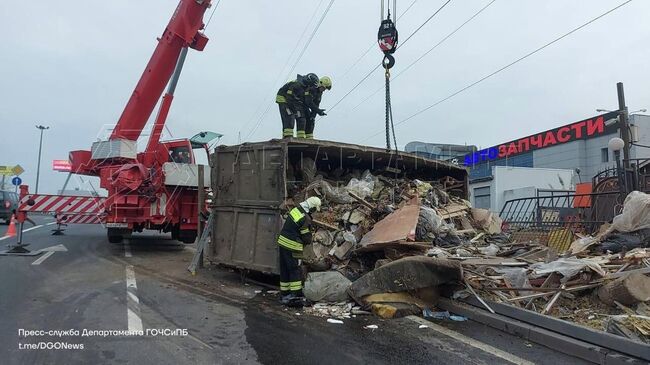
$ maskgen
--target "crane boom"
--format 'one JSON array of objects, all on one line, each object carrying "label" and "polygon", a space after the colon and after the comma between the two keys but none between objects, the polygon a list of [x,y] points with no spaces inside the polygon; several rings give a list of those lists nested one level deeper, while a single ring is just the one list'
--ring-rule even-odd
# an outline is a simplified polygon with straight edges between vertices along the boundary
[{"label": "crane boom", "polygon": [[109,140],[122,139],[136,141],[140,135],[172,75],[177,64],[182,49],[188,47],[202,51],[209,39],[200,30],[204,28],[203,17],[204,13],[211,5],[211,0],[181,0],[162,35],[158,40],[158,44],[147,65],[111,135]]}]

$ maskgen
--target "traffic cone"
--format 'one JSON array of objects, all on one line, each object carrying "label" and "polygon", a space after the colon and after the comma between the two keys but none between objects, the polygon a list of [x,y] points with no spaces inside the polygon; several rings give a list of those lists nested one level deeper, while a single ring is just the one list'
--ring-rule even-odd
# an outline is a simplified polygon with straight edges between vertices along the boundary
[{"label": "traffic cone", "polygon": [[5,235],[5,237],[12,237],[16,236],[17,232],[16,231],[15,217],[13,214],[11,218],[10,224],[7,231]]}]

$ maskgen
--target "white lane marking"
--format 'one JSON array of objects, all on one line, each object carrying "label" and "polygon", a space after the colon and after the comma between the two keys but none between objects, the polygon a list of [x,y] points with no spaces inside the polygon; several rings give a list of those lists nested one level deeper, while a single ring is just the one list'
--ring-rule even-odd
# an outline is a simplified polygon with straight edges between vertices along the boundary
[{"label": "white lane marking", "polygon": [[52,246],[48,247],[38,250],[44,252],[43,256],[42,256],[33,262],[32,261],[32,265],[39,265],[56,252],[66,252],[68,251],[66,247],[62,244]]},{"label": "white lane marking", "polygon": [[134,270],[132,265],[126,265],[126,278],[127,300],[127,309],[128,331],[143,331],[142,321],[140,317],[140,313],[139,300],[137,296],[137,287]]},{"label": "white lane marking", "polygon": [[514,364],[525,365],[535,365],[535,363],[524,359],[505,351],[501,350],[479,341],[439,325],[416,316],[408,316],[407,318],[419,324],[428,326],[432,330],[476,348]]},{"label": "white lane marking", "polygon": [[38,226],[31,227],[27,229],[24,229],[23,232],[29,232],[29,231],[37,229],[42,227],[45,225],[36,225]]},{"label": "white lane marking", "polygon": [[124,256],[128,258],[132,257],[132,255],[129,242],[127,241],[124,245]]},{"label": "white lane marking", "polygon": [[47,226],[57,224],[57,222],[55,221],[53,222],[48,223],[45,225],[49,225]]},{"label": "white lane marking", "polygon": [[[26,232],[39,228],[43,227],[45,225],[39,225],[26,229],[23,230],[23,233]],[[2,236],[4,237],[0,237],[0,240],[4,240],[10,238],[15,237],[17,236]],[[19,226],[17,223],[17,230]]]},{"label": "white lane marking", "polygon": [[55,253],[55,251],[48,251],[39,258],[33,262],[32,263],[31,265],[39,265],[44,261]]}]

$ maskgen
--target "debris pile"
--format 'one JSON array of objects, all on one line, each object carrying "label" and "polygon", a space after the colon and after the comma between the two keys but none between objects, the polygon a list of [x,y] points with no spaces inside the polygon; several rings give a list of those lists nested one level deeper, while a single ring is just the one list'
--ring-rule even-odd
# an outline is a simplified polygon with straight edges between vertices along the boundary
[{"label": "debris pile", "polygon": [[[346,183],[337,184],[324,178],[320,171],[303,169],[303,184],[295,184],[289,192],[293,198],[287,202],[287,208],[311,196],[319,196],[323,203],[321,211],[313,214],[314,232],[312,244],[304,247],[303,260],[310,270],[305,282],[305,295],[310,301],[336,303],[351,298],[363,308],[386,318],[417,313],[433,307],[439,294],[439,287],[449,283],[462,281],[462,271],[459,262],[453,258],[470,256],[474,253],[498,251],[500,246],[508,242],[508,238],[501,234],[501,220],[488,210],[472,209],[468,201],[460,198],[466,194],[463,183],[447,177],[433,181],[391,177],[392,172],[374,175],[368,171],[354,171],[345,176],[339,175],[335,178]],[[339,318],[338,309],[329,314],[330,307],[319,307],[318,313]],[[314,166],[308,162],[303,166]]]},{"label": "debris pile", "polygon": [[454,294],[456,298],[473,296],[482,301],[489,310],[489,306],[485,301],[501,302],[559,318],[643,342],[650,343],[650,262],[650,243],[645,232],[650,226],[650,201],[647,194],[633,192],[626,199],[623,213],[616,217],[611,226],[596,236],[579,237],[565,253],[558,253],[546,246],[529,243],[525,251],[517,252],[496,251],[497,258],[479,257],[461,259],[461,264],[464,270],[467,288]]},{"label": "debris pile", "polygon": [[355,171],[346,176],[339,172],[335,179],[346,183],[336,185],[314,170],[303,173],[305,183],[293,187],[288,207],[311,196],[319,196],[323,202],[322,211],[313,214],[316,229],[312,245],[305,246],[304,261],[310,272],[305,284],[305,296],[318,304],[307,310],[314,314],[339,319],[350,318],[354,305],[345,301],[352,299],[358,306],[357,311],[369,311],[384,318],[420,313],[432,315],[438,296],[443,295],[459,299],[472,297],[492,312],[489,302],[500,302],[559,318],[640,341],[650,342],[650,198],[646,194],[634,192],[627,197],[622,214],[594,237],[573,233],[576,239],[566,252],[556,252],[554,248],[535,240],[519,240],[514,233],[502,232],[502,221],[494,212],[473,208],[464,198],[463,183],[447,178],[431,181],[390,177],[390,172],[374,175],[368,171]]}]

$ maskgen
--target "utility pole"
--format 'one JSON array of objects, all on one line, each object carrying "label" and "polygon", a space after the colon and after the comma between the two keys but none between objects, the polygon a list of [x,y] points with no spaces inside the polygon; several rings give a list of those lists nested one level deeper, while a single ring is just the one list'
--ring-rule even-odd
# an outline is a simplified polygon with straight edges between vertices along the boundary
[{"label": "utility pole", "polygon": [[624,142],[623,153],[623,165],[625,172],[630,166],[630,146],[631,140],[630,135],[630,131],[628,123],[628,109],[625,102],[624,89],[622,82],[617,82],[617,89],[619,109],[619,123],[620,135]]},{"label": "utility pole", "polygon": [[40,130],[40,137],[39,148],[38,157],[37,172],[35,188],[35,194],[39,193],[38,192],[39,182],[40,171],[41,159],[42,146],[43,136],[43,131],[47,129],[49,129],[50,128],[42,125],[37,125],[36,128]]}]

